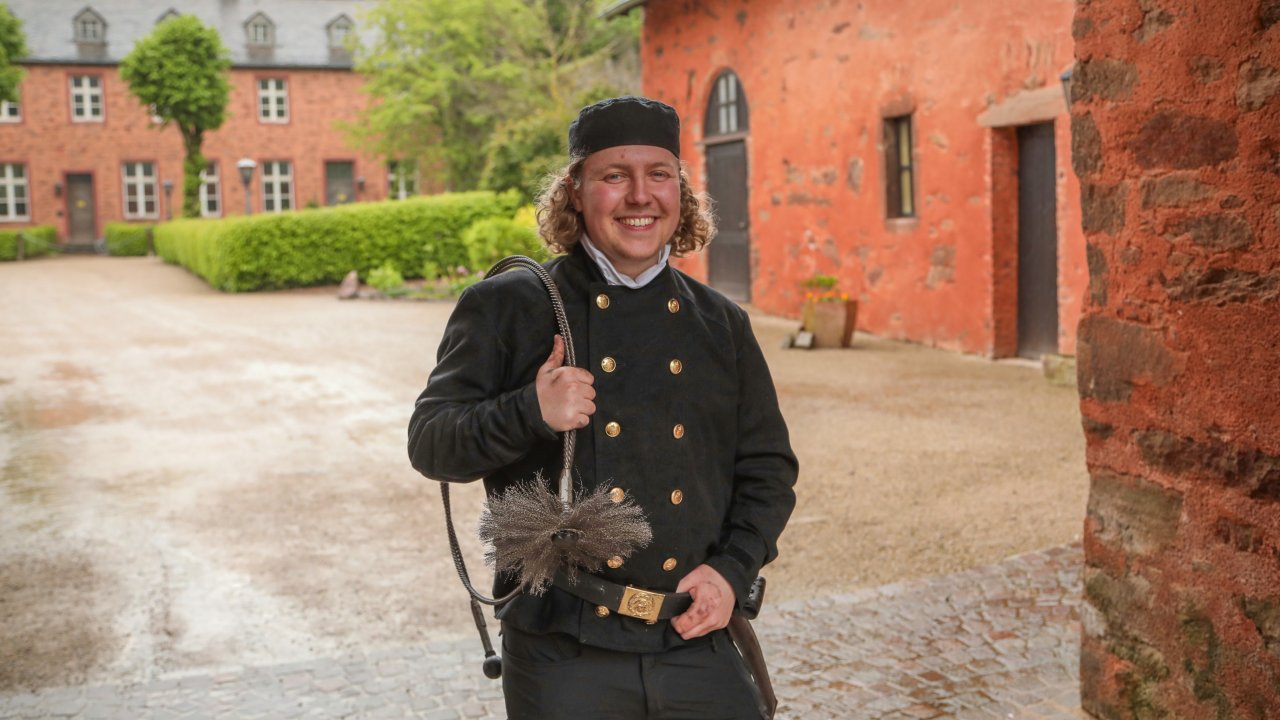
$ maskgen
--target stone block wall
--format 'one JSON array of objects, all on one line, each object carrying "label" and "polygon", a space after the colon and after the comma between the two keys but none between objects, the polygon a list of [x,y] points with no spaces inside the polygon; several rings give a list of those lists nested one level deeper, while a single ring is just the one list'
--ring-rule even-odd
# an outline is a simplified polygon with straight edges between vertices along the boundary
[{"label": "stone block wall", "polygon": [[1078,0],[1073,27],[1077,57],[1072,86],[1072,160],[1078,178],[1090,280],[1079,332],[1079,384],[1091,487],[1085,530],[1085,605],[1081,666],[1084,709],[1099,718],[1280,719],[1280,0]]}]

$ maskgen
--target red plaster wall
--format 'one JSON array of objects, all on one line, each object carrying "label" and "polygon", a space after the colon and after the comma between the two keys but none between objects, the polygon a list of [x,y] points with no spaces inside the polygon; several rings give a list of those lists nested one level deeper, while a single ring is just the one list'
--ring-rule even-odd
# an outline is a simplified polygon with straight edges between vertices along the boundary
[{"label": "red plaster wall", "polygon": [[[992,131],[976,122],[983,110],[1020,90],[1058,84],[1060,71],[1072,63],[1071,0],[1007,2],[786,0],[764,3],[742,0],[667,1],[648,2],[642,44],[644,93],[676,106],[684,121],[683,148],[696,183],[703,184],[702,122],[712,83],[720,71],[731,68],[740,77],[750,108],[748,151],[754,304],[769,312],[797,315],[804,295],[799,283],[816,272],[838,274],[843,288],[862,300],[859,328],[878,334],[983,354],[1011,354],[996,341],[997,307],[1010,311],[996,295],[992,184]],[[1060,352],[1074,353],[1075,327],[1087,278],[1074,179],[1069,172],[1069,135],[1064,111],[1057,124]],[[880,142],[881,109],[904,99],[915,106],[918,218],[886,222]],[[934,269],[931,261],[937,248],[954,248],[953,265]],[[705,278],[705,257],[684,260],[685,268]]]},{"label": "red plaster wall", "polygon": [[1085,607],[1081,667],[1083,706],[1097,718],[1280,719],[1280,1],[1094,0],[1079,5],[1075,22],[1077,50],[1072,124],[1090,269],[1088,304],[1079,329],[1080,393],[1092,487],[1085,530]]},{"label": "red plaster wall", "polygon": [[[27,165],[31,203],[31,223],[0,223],[0,227],[53,224],[64,239],[68,234],[66,197],[55,197],[54,183],[63,182],[65,173],[93,173],[98,236],[106,222],[123,220],[122,162],[156,161],[158,179],[174,179],[173,203],[176,217],[181,209],[182,142],[176,128],[157,129],[113,66],[66,66],[28,65],[21,87],[22,122],[15,124],[0,123],[0,162],[21,162]],[[206,157],[219,163],[224,215],[243,214],[244,192],[235,165],[240,158],[293,161],[296,207],[301,208],[311,201],[324,205],[324,161],[353,160],[356,175],[366,178],[365,192],[357,194],[359,200],[383,200],[387,194],[387,175],[384,161],[353,149],[337,123],[352,122],[366,98],[359,90],[363,80],[354,72],[329,70],[231,70],[231,91],[228,117],[222,128],[206,135],[203,150]],[[74,74],[97,74],[103,78],[105,106],[104,122],[71,123],[69,77]],[[258,122],[256,80],[260,77],[285,77],[288,82],[290,123],[277,125]],[[254,212],[261,210],[260,170],[256,172],[252,188]],[[160,190],[161,214],[164,218],[163,194]]]}]

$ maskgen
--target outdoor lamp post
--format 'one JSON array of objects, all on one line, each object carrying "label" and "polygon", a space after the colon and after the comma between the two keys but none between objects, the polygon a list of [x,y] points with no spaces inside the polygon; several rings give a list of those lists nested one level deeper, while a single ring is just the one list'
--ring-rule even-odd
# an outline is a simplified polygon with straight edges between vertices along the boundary
[{"label": "outdoor lamp post", "polygon": [[165,194],[166,216],[166,220],[173,220],[173,215],[171,199],[171,194],[175,183],[170,179],[164,179],[162,185]]},{"label": "outdoor lamp post", "polygon": [[251,215],[251,203],[250,186],[254,170],[256,166],[256,162],[249,158],[242,158],[237,163],[237,167],[244,187],[245,195],[245,215]]}]

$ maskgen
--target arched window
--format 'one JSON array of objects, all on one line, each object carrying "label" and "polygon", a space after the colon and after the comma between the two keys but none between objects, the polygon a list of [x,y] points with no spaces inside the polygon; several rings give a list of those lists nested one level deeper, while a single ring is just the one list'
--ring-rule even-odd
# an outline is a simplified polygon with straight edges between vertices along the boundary
[{"label": "arched window", "polygon": [[733,71],[725,71],[716,78],[708,103],[705,122],[705,136],[725,135],[745,132],[749,129],[747,104],[739,79]]},{"label": "arched window", "polygon": [[77,43],[85,43],[106,44],[106,23],[102,16],[87,6],[73,18],[74,35]]}]

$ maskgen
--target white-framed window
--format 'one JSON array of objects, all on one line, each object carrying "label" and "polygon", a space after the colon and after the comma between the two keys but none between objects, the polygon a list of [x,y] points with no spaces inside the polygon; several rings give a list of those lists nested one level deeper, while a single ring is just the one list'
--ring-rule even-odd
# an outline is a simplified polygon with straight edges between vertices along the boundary
[{"label": "white-framed window", "polygon": [[123,164],[122,175],[124,195],[124,215],[126,219],[154,219],[159,217],[156,176],[154,162],[127,162]]},{"label": "white-framed window", "polygon": [[14,102],[5,100],[0,102],[0,123],[15,123],[21,121],[21,106],[19,102]]},{"label": "white-framed window", "polygon": [[293,187],[291,163],[286,161],[263,161],[262,166],[262,177],[263,207],[265,212],[281,212],[293,209]]},{"label": "white-framed window", "polygon": [[73,18],[73,24],[76,43],[106,43],[106,24],[104,18],[90,8],[85,8]]},{"label": "white-framed window", "polygon": [[29,220],[28,185],[25,166],[21,164],[9,163],[0,163],[0,222],[23,221]]},{"label": "white-framed window", "polygon": [[155,104],[148,104],[149,122],[157,126],[163,124],[164,120],[159,114]]},{"label": "white-framed window", "polygon": [[211,160],[200,174],[199,202],[200,206],[201,217],[222,217],[221,208],[220,183],[217,163]]},{"label": "white-framed window", "polygon": [[257,81],[258,86],[259,116],[260,122],[271,123],[284,123],[288,121],[288,91],[287,80],[283,78],[262,78]]},{"label": "white-framed window", "polygon": [[101,75],[72,75],[70,79],[70,90],[73,122],[101,122],[103,118],[103,91]]},{"label": "white-framed window", "polygon": [[265,14],[259,12],[249,19],[245,25],[247,43],[252,46],[271,46],[275,45],[274,24]]},{"label": "white-framed window", "polygon": [[345,49],[347,40],[354,31],[354,24],[352,20],[345,15],[340,15],[328,24],[327,28],[329,45],[330,49]]},{"label": "white-framed window", "polygon": [[418,175],[416,169],[416,163],[409,161],[389,161],[388,166],[388,199],[404,199],[418,194]]}]

